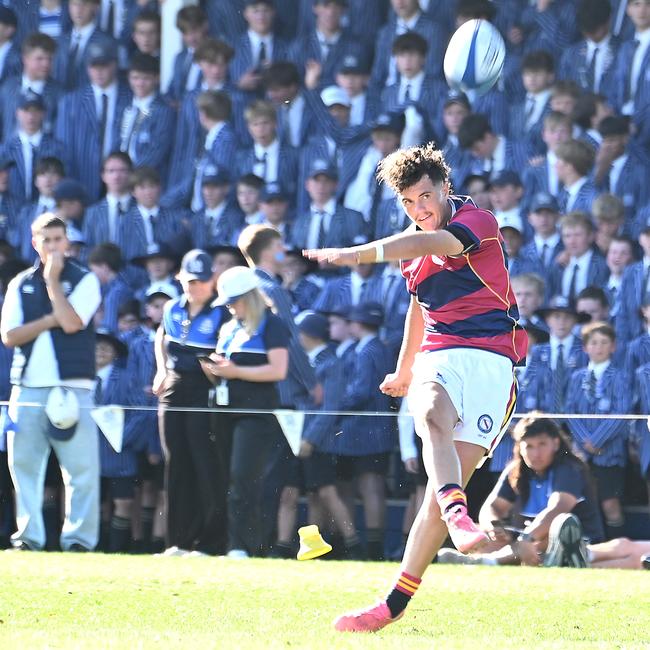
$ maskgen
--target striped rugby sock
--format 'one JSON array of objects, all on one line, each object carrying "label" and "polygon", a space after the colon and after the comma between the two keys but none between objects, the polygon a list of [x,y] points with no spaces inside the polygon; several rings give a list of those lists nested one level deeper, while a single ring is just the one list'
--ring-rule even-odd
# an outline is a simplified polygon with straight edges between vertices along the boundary
[{"label": "striped rugby sock", "polygon": [[386,602],[391,612],[393,618],[399,615],[407,606],[411,598],[417,590],[422,580],[405,572],[402,572],[399,577],[394,587],[387,597]]},{"label": "striped rugby sock", "polygon": [[467,497],[463,488],[457,484],[445,484],[436,492],[436,498],[443,516],[451,511],[461,507],[467,510]]}]

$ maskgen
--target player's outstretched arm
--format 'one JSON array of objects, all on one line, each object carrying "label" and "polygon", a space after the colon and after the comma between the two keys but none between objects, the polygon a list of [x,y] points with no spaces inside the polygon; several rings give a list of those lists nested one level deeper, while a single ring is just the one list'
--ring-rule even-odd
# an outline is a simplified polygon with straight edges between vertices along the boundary
[{"label": "player's outstretched arm", "polygon": [[428,255],[444,256],[461,254],[464,248],[462,243],[451,233],[445,230],[431,232],[407,232],[394,235],[384,239],[353,247],[338,249],[331,248],[306,250],[302,253],[309,259],[341,266],[351,266],[361,263],[380,263],[386,261],[406,260]]}]

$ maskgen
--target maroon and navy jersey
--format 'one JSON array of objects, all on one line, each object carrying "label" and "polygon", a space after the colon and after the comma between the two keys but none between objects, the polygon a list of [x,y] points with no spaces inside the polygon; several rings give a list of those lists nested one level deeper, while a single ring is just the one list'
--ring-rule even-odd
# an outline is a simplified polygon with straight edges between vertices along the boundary
[{"label": "maroon and navy jersey", "polygon": [[422,310],[425,328],[421,350],[426,351],[461,347],[478,348],[506,356],[516,364],[524,360],[527,349],[527,334],[518,324],[519,312],[510,281],[502,237],[496,220],[492,213],[478,208],[469,197],[450,197],[453,215],[445,228],[464,244],[464,251],[458,256],[439,257],[430,255],[402,262],[401,267],[409,292],[415,296]]}]

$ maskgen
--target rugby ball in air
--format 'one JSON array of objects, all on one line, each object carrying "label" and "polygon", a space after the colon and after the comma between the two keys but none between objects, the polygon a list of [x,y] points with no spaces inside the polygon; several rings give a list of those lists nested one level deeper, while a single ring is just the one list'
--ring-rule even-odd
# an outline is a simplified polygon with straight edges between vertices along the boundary
[{"label": "rugby ball in air", "polygon": [[504,67],[506,51],[504,40],[498,30],[488,21],[481,19],[472,19],[461,25],[451,38],[445,54],[443,66],[445,75],[450,87],[464,91],[476,91],[479,95],[487,92],[497,81]]}]

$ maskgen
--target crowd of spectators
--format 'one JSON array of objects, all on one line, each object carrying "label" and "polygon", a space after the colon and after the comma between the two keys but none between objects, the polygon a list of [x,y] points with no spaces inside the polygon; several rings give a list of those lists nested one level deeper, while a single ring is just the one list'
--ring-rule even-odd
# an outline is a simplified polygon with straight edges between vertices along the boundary
[{"label": "crowd of spectators", "polygon": [[[120,454],[100,435],[101,512],[95,513],[97,533],[71,534],[69,506],[60,540],[62,480],[71,489],[64,441],[53,442],[55,452],[17,462],[5,438],[25,434],[8,413],[0,440],[0,538],[7,540],[16,527],[11,481],[29,480],[28,508],[42,507],[42,529],[31,539],[20,522],[14,540],[28,548],[90,549],[207,554],[292,554],[298,497],[307,488],[311,518],[340,537],[348,557],[384,558],[386,496],[413,493],[410,510],[417,506],[425,479],[410,418],[307,416],[298,457],[291,452],[273,417],[174,411],[174,407],[219,406],[220,384],[229,383],[231,405],[265,409],[388,411],[402,408],[376,390],[382,378],[395,367],[409,299],[397,264],[359,265],[348,272],[304,260],[300,249],[349,246],[402,231],[408,222],[397,198],[375,180],[376,163],[399,147],[432,141],[444,150],[456,194],[469,194],[480,207],[492,210],[500,226],[521,320],[532,339],[526,366],[519,368],[518,412],[594,414],[592,419],[562,420],[573,450],[591,472],[607,538],[621,537],[625,498],[645,503],[644,482],[650,482],[650,436],[644,420],[599,419],[598,415],[650,413],[650,0],[213,0],[180,9],[175,22],[183,40],[168,88],[160,89],[161,18],[156,0],[3,0],[0,9],[0,288],[12,298],[3,311],[3,334],[29,320],[17,293],[39,254],[46,279],[51,273],[36,243],[43,231],[32,224],[44,213],[55,213],[66,226],[67,255],[97,279],[102,301],[89,323],[91,301],[70,300],[83,326],[97,329],[95,403],[149,408],[127,412]],[[502,32],[508,52],[498,85],[482,95],[448,88],[441,68],[446,43],[456,27],[473,17],[489,20]],[[19,369],[11,347],[0,347],[0,397],[8,400],[12,382],[30,389],[29,372]],[[250,295],[245,306],[214,304],[222,275],[235,266]],[[512,458],[513,440],[506,435],[482,473],[490,489]],[[269,357],[260,370],[232,370],[249,362],[260,351]],[[82,336],[45,316],[44,328]],[[279,371],[277,350],[288,350],[286,369]],[[363,503],[364,520],[354,518],[355,496]],[[24,346],[26,338],[8,336],[4,344]],[[261,388],[258,382],[277,384],[277,392]]]}]

